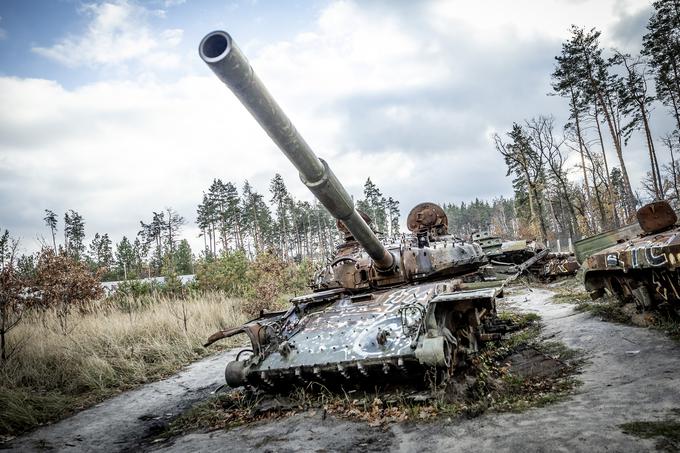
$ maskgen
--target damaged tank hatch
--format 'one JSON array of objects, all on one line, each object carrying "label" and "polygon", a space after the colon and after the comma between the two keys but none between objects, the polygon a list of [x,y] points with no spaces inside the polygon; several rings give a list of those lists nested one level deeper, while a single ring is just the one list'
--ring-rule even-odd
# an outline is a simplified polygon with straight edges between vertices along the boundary
[{"label": "damaged tank hatch", "polygon": [[306,381],[341,382],[374,382],[384,376],[414,378],[431,369],[448,374],[468,355],[477,351],[480,342],[499,338],[505,326],[497,321],[495,301],[500,289],[462,290],[457,276],[475,271],[488,262],[480,246],[457,238],[448,233],[448,220],[443,210],[434,203],[422,203],[411,209],[407,221],[410,232],[394,243],[383,244],[369,225],[370,219],[355,209],[352,199],[325,161],[317,157],[261,82],[240,50],[226,32],[216,31],[205,36],[199,46],[200,56],[220,79],[228,86],[298,170],[302,181],[336,219],[346,239],[338,246],[333,260],[315,276],[312,293],[292,299],[290,308],[282,312],[267,313],[239,327],[218,332],[211,336],[206,345],[237,334],[246,334],[253,346],[227,365],[225,375],[229,386],[253,385],[266,387]]},{"label": "damaged tank hatch", "polygon": [[585,240],[575,244],[578,253],[582,256],[586,256],[583,263],[585,288],[593,298],[601,297],[606,291],[624,302],[633,301],[640,310],[647,310],[664,306],[680,315],[680,282],[679,278],[680,258],[680,230],[676,213],[666,201],[657,201],[644,206],[637,211],[639,234],[632,235],[636,228],[629,226],[596,237],[598,243],[614,242],[614,244],[601,250],[591,253],[597,244],[593,241]]}]

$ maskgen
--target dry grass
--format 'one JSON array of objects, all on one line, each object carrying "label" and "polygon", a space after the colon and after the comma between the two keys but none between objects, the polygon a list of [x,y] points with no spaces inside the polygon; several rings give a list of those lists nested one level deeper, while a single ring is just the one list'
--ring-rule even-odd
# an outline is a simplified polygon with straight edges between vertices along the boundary
[{"label": "dry grass", "polygon": [[93,303],[87,313],[70,313],[65,333],[55,311],[31,312],[10,336],[11,347],[19,345],[18,352],[0,370],[0,435],[13,435],[62,417],[80,408],[91,405],[113,394],[173,373],[183,366],[213,351],[201,347],[207,337],[217,330],[244,322],[243,301],[214,293],[190,296],[184,300],[175,300],[160,296],[139,300],[130,299]]}]

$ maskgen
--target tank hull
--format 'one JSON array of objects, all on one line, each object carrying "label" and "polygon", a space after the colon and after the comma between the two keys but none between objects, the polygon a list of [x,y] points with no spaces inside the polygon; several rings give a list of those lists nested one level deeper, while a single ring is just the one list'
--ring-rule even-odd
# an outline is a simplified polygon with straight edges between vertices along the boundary
[{"label": "tank hull", "polygon": [[676,227],[662,233],[641,235],[610,247],[587,257],[583,265],[585,287],[595,299],[606,291],[624,301],[634,301],[640,309],[650,309],[664,303],[678,312],[680,308],[680,229]]},{"label": "tank hull", "polygon": [[279,386],[297,382],[350,383],[357,384],[365,380],[375,383],[385,376],[395,379],[416,379],[429,369],[452,369],[469,354],[476,352],[480,341],[499,338],[500,334],[492,332],[494,325],[496,289],[461,291],[457,280],[433,282],[354,295],[345,291],[318,293],[293,299],[293,308],[280,316],[253,320],[248,325],[267,334],[260,334],[251,339],[253,354],[240,362],[227,365],[227,381],[229,385]]}]

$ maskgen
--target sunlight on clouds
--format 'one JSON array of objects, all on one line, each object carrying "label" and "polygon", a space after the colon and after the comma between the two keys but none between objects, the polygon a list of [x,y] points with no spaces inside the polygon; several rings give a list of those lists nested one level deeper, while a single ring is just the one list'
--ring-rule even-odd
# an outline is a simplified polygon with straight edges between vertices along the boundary
[{"label": "sunlight on clouds", "polygon": [[[452,2],[363,4],[347,1],[332,2],[318,14],[317,20],[285,39],[271,42],[243,42],[234,37],[248,55],[255,70],[317,154],[328,159],[335,172],[355,197],[360,197],[364,181],[370,176],[387,195],[400,199],[403,216],[418,201],[452,202],[511,194],[511,181],[488,136],[494,131],[504,134],[515,121],[546,113],[567,116],[562,99],[546,96],[554,57],[571,21],[584,24],[584,8],[591,12],[586,19],[606,30],[645,6],[637,1],[615,9],[613,1],[583,3],[521,0],[517,2],[477,3]],[[199,61],[194,44],[188,49],[183,29],[156,29],[150,24],[162,14],[126,0],[82,7],[90,22],[83,34],[63,37],[49,47],[34,47],[32,51],[68,66],[105,66],[108,79],[67,90],[55,81],[0,77],[0,185],[3,192],[21,194],[0,205],[0,218],[12,218],[17,224],[10,228],[35,230],[44,209],[77,209],[86,218],[88,233],[108,231],[117,241],[121,234],[135,234],[140,219],[165,206],[172,206],[193,223],[197,204],[213,177],[231,181],[240,186],[246,178],[268,199],[268,183],[276,171],[281,173],[295,198],[312,200],[293,168],[236,99]],[[184,233],[195,246],[194,230],[188,226]],[[630,177],[639,178],[634,165]],[[636,150],[627,150],[633,161]]]},{"label": "sunlight on clouds", "polygon": [[[448,62],[427,58],[433,56],[428,41],[421,36],[407,33],[402,26],[401,18],[384,11],[379,13],[361,10],[354,2],[335,2],[323,11],[313,30],[301,32],[290,41],[275,43],[263,47],[252,62],[259,72],[271,75],[272,83],[288,89],[299,89],[299,95],[314,96],[323,96],[326,102],[338,97],[367,93],[378,93],[396,89],[407,89],[435,84],[452,76]],[[281,73],[290,77],[296,73],[298,78],[301,70],[305,71],[305,83],[290,85],[286,77],[281,79]]]},{"label": "sunlight on clouds", "polygon": [[[299,182],[295,170],[233,96],[214,76],[185,77],[173,83],[100,82],[69,91],[52,81],[34,79],[0,78],[0,103],[8,108],[0,110],[0,146],[3,158],[0,164],[0,173],[9,175],[0,184],[9,194],[21,189],[22,210],[27,218],[39,218],[45,206],[60,211],[71,208],[77,209],[88,220],[88,232],[107,231],[112,233],[136,231],[138,220],[165,206],[174,206],[192,223],[196,206],[213,177],[229,180],[240,186],[246,178],[267,197],[268,182],[276,171],[282,173],[296,197],[311,200],[311,196]],[[306,136],[325,151],[329,151],[326,139],[337,126],[324,119],[302,116],[298,117],[300,128],[314,131]],[[0,217],[17,219],[17,212],[13,202],[0,205]]]},{"label": "sunlight on clouds", "polygon": [[586,2],[558,0],[545,0],[538,2],[531,0],[523,0],[492,2],[485,1],[475,2],[454,2],[443,0],[436,0],[428,4],[430,24],[439,32],[453,36],[467,35],[480,44],[493,45],[503,44],[511,45],[538,38],[560,40],[565,37],[571,24],[577,24],[587,28],[596,27],[603,31],[603,43],[608,46],[616,44],[613,40],[613,35],[606,33],[622,15],[636,12],[649,7],[649,0],[607,0]]},{"label": "sunlight on clouds", "polygon": [[87,4],[82,7],[82,13],[92,18],[85,33],[79,36],[67,36],[50,47],[32,47],[34,52],[70,67],[121,64],[132,61],[144,64],[159,64],[161,68],[178,67],[180,58],[172,54],[174,48],[181,42],[183,31],[178,29],[164,30],[158,35],[151,29],[146,20],[151,12],[134,3],[123,0],[116,3]]}]

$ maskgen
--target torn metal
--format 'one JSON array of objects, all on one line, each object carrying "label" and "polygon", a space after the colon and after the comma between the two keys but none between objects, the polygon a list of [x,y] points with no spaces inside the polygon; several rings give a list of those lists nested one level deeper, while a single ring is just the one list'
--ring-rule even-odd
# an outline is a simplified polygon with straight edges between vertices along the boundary
[{"label": "torn metal", "polygon": [[[517,272],[519,265],[524,264],[526,269],[533,275],[541,279],[551,279],[564,276],[574,275],[579,270],[579,265],[573,253],[561,252],[556,252],[544,247],[535,241],[520,240],[506,241],[487,232],[477,232],[472,235],[472,241],[480,245],[489,259],[490,266],[487,272],[493,274],[511,274]],[[526,265],[527,261],[531,264]]]}]

